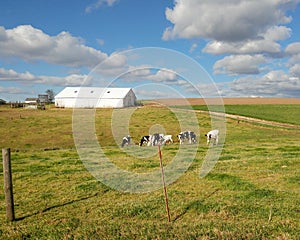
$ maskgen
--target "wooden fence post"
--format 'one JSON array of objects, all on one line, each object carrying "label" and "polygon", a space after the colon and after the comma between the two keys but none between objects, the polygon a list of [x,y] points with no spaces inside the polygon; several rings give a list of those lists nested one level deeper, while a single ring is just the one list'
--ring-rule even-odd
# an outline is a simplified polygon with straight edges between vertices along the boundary
[{"label": "wooden fence post", "polygon": [[14,208],[13,191],[12,176],[11,167],[10,148],[5,148],[7,149],[2,149],[3,166],[4,180],[4,189],[6,205],[6,213],[8,220],[13,221],[15,220]]},{"label": "wooden fence post", "polygon": [[168,218],[168,222],[171,222],[169,207],[168,200],[168,196],[165,182],[164,173],[163,167],[162,156],[160,148],[160,144],[158,144],[158,151],[160,160],[160,164],[162,176],[163,190],[164,188],[165,199],[166,209]]}]

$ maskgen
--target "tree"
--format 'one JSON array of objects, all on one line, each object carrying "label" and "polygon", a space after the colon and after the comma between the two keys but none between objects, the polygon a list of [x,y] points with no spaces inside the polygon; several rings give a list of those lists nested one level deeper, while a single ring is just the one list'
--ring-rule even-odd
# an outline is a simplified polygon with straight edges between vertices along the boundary
[{"label": "tree", "polygon": [[54,94],[55,95],[53,90],[52,89],[48,89],[47,91],[46,89],[46,95],[47,93],[49,102],[53,102],[54,98]]}]

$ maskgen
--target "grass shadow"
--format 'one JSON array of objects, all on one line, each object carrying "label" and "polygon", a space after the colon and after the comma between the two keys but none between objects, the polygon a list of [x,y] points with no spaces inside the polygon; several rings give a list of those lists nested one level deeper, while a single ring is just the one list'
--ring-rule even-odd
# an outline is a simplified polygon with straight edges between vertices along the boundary
[{"label": "grass shadow", "polygon": [[83,201],[97,196],[101,193],[99,192],[96,193],[92,195],[69,201],[61,204],[59,204],[45,208],[41,210],[35,212],[31,214],[26,215],[15,219],[15,221],[20,221],[30,217],[32,217],[42,213],[44,213],[53,209],[62,207],[78,202]]},{"label": "grass shadow", "polygon": [[216,189],[208,195],[206,196],[201,200],[196,200],[188,204],[184,207],[183,212],[176,216],[172,222],[174,222],[178,220],[178,219],[182,217],[189,211],[193,209],[200,210],[204,212],[210,211],[208,210],[211,209],[211,205],[206,205],[204,204],[205,200],[209,198],[215,194],[216,192],[220,191],[220,189]]}]

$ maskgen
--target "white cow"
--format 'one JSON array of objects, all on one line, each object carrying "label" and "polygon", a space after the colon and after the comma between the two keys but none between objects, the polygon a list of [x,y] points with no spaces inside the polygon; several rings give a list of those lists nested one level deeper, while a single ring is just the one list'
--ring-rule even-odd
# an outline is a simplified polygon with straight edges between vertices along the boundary
[{"label": "white cow", "polygon": [[213,143],[211,144],[216,145],[218,144],[218,140],[219,130],[215,129],[210,131],[206,134],[205,135],[207,138],[207,144]]},{"label": "white cow", "polygon": [[164,135],[162,141],[162,145],[166,144],[168,142],[173,143],[172,136],[173,135]]}]

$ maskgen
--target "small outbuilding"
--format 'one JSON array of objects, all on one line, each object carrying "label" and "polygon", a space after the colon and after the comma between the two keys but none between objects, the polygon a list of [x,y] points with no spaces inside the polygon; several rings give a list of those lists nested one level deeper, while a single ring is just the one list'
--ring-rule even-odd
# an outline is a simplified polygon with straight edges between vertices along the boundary
[{"label": "small outbuilding", "polygon": [[49,96],[46,94],[39,94],[38,97],[40,103],[49,103]]},{"label": "small outbuilding", "polygon": [[37,105],[39,103],[39,99],[37,98],[26,98],[25,100],[25,104]]},{"label": "small outbuilding", "polygon": [[45,110],[45,103],[40,102],[40,99],[38,98],[26,98],[24,103],[23,106],[24,108],[29,109],[40,109]]},{"label": "small outbuilding", "polygon": [[2,99],[0,99],[0,105],[5,105],[6,103],[6,101]]},{"label": "small outbuilding", "polygon": [[39,101],[39,99],[37,98],[27,98],[25,99],[24,108],[29,109],[38,109]]},{"label": "small outbuilding", "polygon": [[67,87],[64,89],[55,96],[55,106],[61,108],[120,108],[136,106],[136,96],[131,88],[110,88],[88,87]]}]

